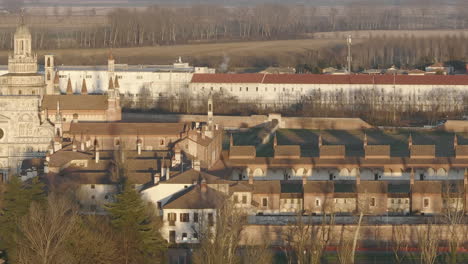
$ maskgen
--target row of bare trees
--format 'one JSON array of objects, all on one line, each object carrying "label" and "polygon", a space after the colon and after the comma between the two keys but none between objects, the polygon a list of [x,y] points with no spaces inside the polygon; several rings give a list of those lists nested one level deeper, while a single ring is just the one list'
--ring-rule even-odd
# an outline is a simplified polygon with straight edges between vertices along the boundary
[{"label": "row of bare trees", "polygon": [[[277,101],[267,102],[243,102],[233,95],[217,92],[213,95],[215,114],[221,115],[240,115],[263,114],[278,112],[288,115],[299,116],[324,117],[345,117],[360,118],[377,125],[401,125],[406,126],[416,121],[420,124],[435,124],[442,119],[459,119],[466,115],[468,110],[468,94],[454,90],[441,88],[428,91],[404,95],[398,88],[393,92],[386,92],[376,88],[372,89],[363,88],[348,93],[343,89],[332,91],[322,91],[318,89],[308,96],[304,96],[299,99],[287,100],[294,97],[288,94],[281,94]],[[206,96],[201,95],[196,97],[183,94],[179,96],[161,97],[154,98],[149,91],[146,90],[136,98],[129,96],[125,96],[122,101],[125,111],[132,111],[168,113],[203,114],[207,113]]]},{"label": "row of bare trees", "polygon": [[[357,3],[341,6],[328,6],[324,8],[319,8],[313,5],[273,4],[265,4],[235,7],[210,4],[183,6],[151,6],[144,10],[130,9],[116,9],[108,14],[108,23],[98,27],[91,28],[78,26],[75,30],[64,30],[59,27],[53,27],[43,28],[39,25],[35,25],[47,38],[46,47],[51,48],[78,47],[82,48],[146,46],[187,43],[188,42],[205,42],[243,40],[303,38],[311,33],[334,31],[392,29],[396,30],[407,29],[464,29],[468,24],[468,5],[462,1],[449,8],[445,5],[427,0],[414,0],[400,6],[377,4],[367,1],[361,4]],[[13,4],[19,1],[4,0],[14,9]]]}]

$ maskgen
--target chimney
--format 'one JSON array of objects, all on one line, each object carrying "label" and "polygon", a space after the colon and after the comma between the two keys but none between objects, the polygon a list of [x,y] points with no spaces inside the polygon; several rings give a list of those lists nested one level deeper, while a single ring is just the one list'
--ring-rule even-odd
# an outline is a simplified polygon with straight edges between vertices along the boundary
[{"label": "chimney", "polygon": [[466,187],[468,184],[468,169],[465,168],[464,177],[464,184],[465,188],[464,188],[466,191]]},{"label": "chimney", "polygon": [[230,139],[230,147],[233,147],[234,145],[233,136],[231,132]]},{"label": "chimney", "polygon": [[410,177],[410,185],[412,186],[414,185],[415,177],[414,168],[411,168]]},{"label": "chimney", "polygon": [[141,149],[142,145],[141,147],[142,143],[141,145],[141,139],[138,139],[137,142],[137,149],[138,155],[141,155]]},{"label": "chimney", "polygon": [[356,185],[360,185],[361,181],[360,168],[357,168],[356,183]]},{"label": "chimney", "polygon": [[320,132],[318,139],[318,148],[320,149],[323,144],[323,140]]},{"label": "chimney", "polygon": [[95,162],[98,163],[99,163],[100,155],[99,148],[99,144],[96,138],[94,142],[95,152]]},{"label": "chimney", "polygon": [[161,177],[164,177],[167,181],[168,179],[168,177],[166,177],[165,164],[165,159],[164,156],[161,162],[161,170],[160,168],[161,173]]},{"label": "chimney", "polygon": [[197,171],[201,171],[201,167],[200,162],[199,160],[194,160],[193,162],[193,166],[192,164],[194,170]]},{"label": "chimney", "polygon": [[456,151],[458,144],[458,138],[455,132],[454,137],[454,148]]},{"label": "chimney", "polygon": [[408,141],[408,147],[410,150],[413,144],[413,141],[412,134],[410,133]]},{"label": "chimney", "polygon": [[72,143],[72,151],[75,152],[77,151],[77,148],[75,136],[73,136]]},{"label": "chimney", "polygon": [[44,163],[44,173],[49,173],[49,162],[46,160]]},{"label": "chimney", "polygon": [[98,163],[99,163],[100,157],[100,153],[99,148],[96,148],[95,153],[95,162]]},{"label": "chimney", "polygon": [[73,118],[72,123],[78,123],[78,114],[74,113],[76,114],[73,114]]},{"label": "chimney", "polygon": [[366,148],[368,144],[367,134],[365,131],[363,144],[364,150]]},{"label": "chimney", "polygon": [[273,144],[275,148],[277,145],[277,137],[275,132],[274,137],[274,141]]},{"label": "chimney", "polygon": [[156,185],[160,182],[161,178],[161,173],[155,173],[153,178],[153,182],[155,186]]},{"label": "chimney", "polygon": [[203,193],[206,193],[207,191],[207,184],[205,179],[203,178],[200,185],[201,189],[202,194]]}]

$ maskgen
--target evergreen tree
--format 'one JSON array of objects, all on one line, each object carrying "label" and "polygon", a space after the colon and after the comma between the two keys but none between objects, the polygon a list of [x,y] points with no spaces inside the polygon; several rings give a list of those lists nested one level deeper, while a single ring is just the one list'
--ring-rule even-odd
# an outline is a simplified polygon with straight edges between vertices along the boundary
[{"label": "evergreen tree", "polygon": [[149,207],[146,206],[145,202],[141,199],[140,195],[129,183],[125,183],[123,192],[116,197],[116,202],[107,206],[111,219],[111,223],[116,232],[119,236],[122,256],[124,263],[154,263],[158,258],[161,263],[166,244],[159,232],[160,222]]},{"label": "evergreen tree", "polygon": [[2,198],[2,208],[0,208],[0,249],[6,249],[10,256],[14,248],[14,242],[18,232],[18,223],[21,218],[28,213],[30,205],[33,201],[41,203],[45,200],[45,186],[37,177],[27,182],[22,182],[20,178],[14,175],[6,186],[5,192]]}]

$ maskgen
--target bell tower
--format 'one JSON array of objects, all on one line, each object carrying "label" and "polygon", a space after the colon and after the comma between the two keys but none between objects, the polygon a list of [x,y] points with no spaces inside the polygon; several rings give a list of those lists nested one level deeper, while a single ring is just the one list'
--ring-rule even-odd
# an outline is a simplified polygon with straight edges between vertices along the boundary
[{"label": "bell tower", "polygon": [[22,74],[27,73],[37,73],[38,69],[37,62],[37,55],[32,53],[32,37],[28,27],[25,25],[24,16],[22,13],[20,24],[16,31],[14,35],[14,50],[13,54],[9,56],[8,63],[9,73],[18,73]]},{"label": "bell tower", "polygon": [[54,87],[55,77],[56,73],[54,69],[54,56],[52,55],[45,55],[45,74],[46,90],[46,94],[50,95],[55,93],[54,90],[55,90]]}]

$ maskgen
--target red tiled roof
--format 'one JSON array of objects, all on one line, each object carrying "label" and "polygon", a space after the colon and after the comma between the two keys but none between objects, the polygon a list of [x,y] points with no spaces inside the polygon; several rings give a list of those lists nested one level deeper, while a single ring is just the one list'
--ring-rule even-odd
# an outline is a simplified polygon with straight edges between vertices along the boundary
[{"label": "red tiled roof", "polygon": [[266,74],[194,74],[192,78],[192,83],[261,83],[265,75]]},{"label": "red tiled roof", "polygon": [[375,84],[385,84],[390,85],[394,83],[401,85],[468,85],[468,75],[386,75],[369,75],[365,74],[347,75],[329,75],[307,74],[193,74],[192,83],[253,83],[276,84]]}]

